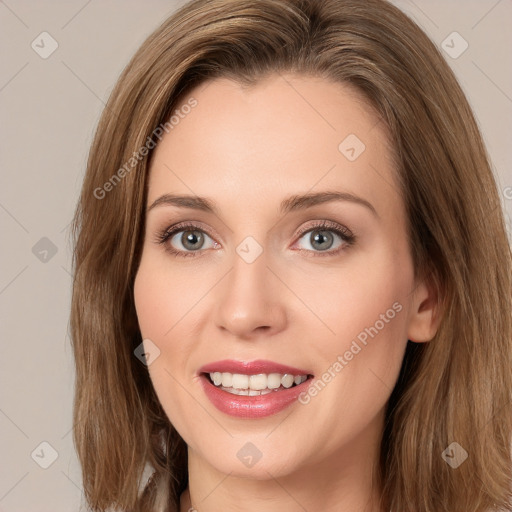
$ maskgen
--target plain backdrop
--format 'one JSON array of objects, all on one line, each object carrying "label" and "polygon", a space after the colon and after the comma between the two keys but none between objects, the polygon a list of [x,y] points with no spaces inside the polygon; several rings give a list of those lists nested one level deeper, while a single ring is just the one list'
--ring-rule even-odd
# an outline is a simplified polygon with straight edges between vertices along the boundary
[{"label": "plain backdrop", "polygon": [[[67,234],[83,178],[88,150],[99,116],[120,72],[146,37],[184,1],[93,0],[49,1],[8,0],[0,2],[1,66],[0,74],[1,144],[0,224],[1,228],[0,303],[1,352],[0,357],[0,512],[78,511],[83,501],[80,470],[73,445],[71,431],[74,372],[68,332],[71,288],[71,250]],[[512,2],[508,0],[395,0],[396,4],[412,17],[441,49],[457,76],[473,108],[487,144],[502,197],[509,230],[512,213],[512,160],[510,146],[512,127]]]}]

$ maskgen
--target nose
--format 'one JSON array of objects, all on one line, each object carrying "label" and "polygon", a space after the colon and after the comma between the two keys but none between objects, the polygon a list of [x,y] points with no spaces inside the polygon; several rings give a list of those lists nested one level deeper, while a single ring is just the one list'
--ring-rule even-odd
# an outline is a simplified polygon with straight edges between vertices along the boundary
[{"label": "nose", "polygon": [[233,267],[217,290],[215,318],[217,327],[221,330],[239,339],[250,340],[263,336],[267,337],[278,333],[286,327],[287,317],[285,307],[283,302],[286,298],[282,283],[267,266],[267,260],[265,251],[252,263],[248,263],[236,253],[234,257]]}]

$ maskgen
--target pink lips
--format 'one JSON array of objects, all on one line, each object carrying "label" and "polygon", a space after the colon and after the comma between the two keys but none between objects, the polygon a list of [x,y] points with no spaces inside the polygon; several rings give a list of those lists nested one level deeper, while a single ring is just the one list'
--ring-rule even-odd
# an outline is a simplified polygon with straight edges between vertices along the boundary
[{"label": "pink lips", "polygon": [[306,375],[312,373],[307,370],[297,368],[265,360],[257,360],[249,362],[230,360],[223,360],[211,363],[202,366],[197,373],[225,372],[242,374],[277,373],[285,374],[286,373],[296,375]]},{"label": "pink lips", "polygon": [[309,377],[305,382],[287,389],[276,391],[263,395],[255,396],[237,395],[224,391],[210,382],[210,379],[204,374],[215,372],[225,372],[252,375],[262,373],[275,373],[299,375],[311,375],[310,371],[263,360],[257,360],[250,362],[245,362],[230,360],[223,360],[202,366],[199,370],[201,384],[205,393],[214,406],[222,412],[235,417],[251,419],[265,417],[279,412],[296,402],[299,395],[306,390],[313,380]]}]

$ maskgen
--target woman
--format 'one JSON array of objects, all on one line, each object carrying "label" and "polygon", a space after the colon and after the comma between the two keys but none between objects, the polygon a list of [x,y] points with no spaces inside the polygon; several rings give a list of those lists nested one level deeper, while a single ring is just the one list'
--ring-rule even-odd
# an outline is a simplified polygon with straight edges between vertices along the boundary
[{"label": "woman", "polygon": [[424,32],[398,9],[382,0],[260,0],[193,0],[168,19],[145,41],[121,76],[100,119],[74,221],[75,247],[71,327],[77,371],[73,434],[82,468],[86,499],[92,508],[148,511],[289,510],[435,512],[508,510],[511,503],[511,392],[512,386],[511,255],[496,185],[474,116],[451,70]]}]

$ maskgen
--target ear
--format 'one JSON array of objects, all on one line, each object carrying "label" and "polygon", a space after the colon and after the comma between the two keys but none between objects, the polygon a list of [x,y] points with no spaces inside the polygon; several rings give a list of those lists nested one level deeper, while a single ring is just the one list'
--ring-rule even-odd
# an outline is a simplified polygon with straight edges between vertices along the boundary
[{"label": "ear", "polygon": [[410,341],[419,343],[423,342],[427,342],[433,339],[439,327],[441,319],[440,303],[439,298],[439,288],[429,274],[418,283],[413,292],[407,336]]}]

